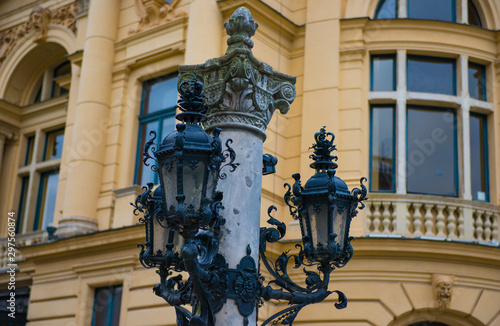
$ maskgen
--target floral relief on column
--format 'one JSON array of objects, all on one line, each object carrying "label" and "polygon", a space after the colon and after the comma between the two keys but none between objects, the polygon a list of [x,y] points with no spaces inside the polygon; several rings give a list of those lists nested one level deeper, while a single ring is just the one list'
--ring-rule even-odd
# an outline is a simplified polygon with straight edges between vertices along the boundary
[{"label": "floral relief on column", "polygon": [[42,43],[46,41],[48,30],[48,25],[53,24],[61,25],[69,29],[76,35],[77,31],[76,19],[77,15],[77,6],[75,2],[66,6],[52,9],[39,7],[40,6],[35,7],[30,14],[29,19],[25,22],[2,31],[0,31],[0,67],[11,51],[24,37],[29,36],[33,33],[33,40],[36,42]]},{"label": "floral relief on column", "polygon": [[185,17],[186,13],[175,8],[179,0],[173,0],[169,2],[162,0],[135,0],[136,9],[140,18],[139,25],[135,28],[130,30],[128,34],[135,34],[153,27],[181,17]]}]

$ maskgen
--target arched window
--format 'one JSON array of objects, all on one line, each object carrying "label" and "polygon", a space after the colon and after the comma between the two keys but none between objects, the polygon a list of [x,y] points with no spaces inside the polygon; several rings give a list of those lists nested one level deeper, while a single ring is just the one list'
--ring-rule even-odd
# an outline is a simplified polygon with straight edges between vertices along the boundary
[{"label": "arched window", "polygon": [[480,16],[478,11],[473,1],[472,0],[468,0],[468,20],[469,24],[475,26],[482,27],[482,24]]},{"label": "arched window", "polygon": [[36,95],[33,97],[32,95],[33,100],[31,104],[40,102],[49,99],[64,95],[68,93],[68,89],[63,87],[63,80],[71,75],[71,65],[69,61],[65,61],[54,67],[56,68],[51,67],[47,68],[42,74],[36,84],[34,91]]},{"label": "arched window", "polygon": [[375,16],[375,19],[392,19],[397,18],[397,0],[381,0],[377,8]]},{"label": "arched window", "polygon": [[[380,0],[374,15],[374,19],[389,19],[402,18],[443,21],[464,23],[479,27],[483,27],[480,12],[473,0]],[[467,12],[462,12],[458,9],[463,7],[462,3],[467,4]]]}]

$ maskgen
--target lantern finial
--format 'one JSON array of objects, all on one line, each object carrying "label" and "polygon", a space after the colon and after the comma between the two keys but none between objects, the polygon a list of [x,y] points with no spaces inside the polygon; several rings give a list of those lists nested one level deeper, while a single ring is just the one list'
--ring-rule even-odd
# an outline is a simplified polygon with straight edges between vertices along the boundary
[{"label": "lantern finial", "polygon": [[[315,161],[309,167],[319,170],[328,170],[335,169],[339,166],[333,160],[337,161],[338,157],[330,154],[332,151],[336,150],[336,145],[332,145],[335,138],[334,134],[331,132],[326,132],[325,125],[314,136],[316,143],[311,146],[310,149],[314,149],[314,153],[310,155],[310,158]],[[331,135],[330,139],[327,138]]]}]

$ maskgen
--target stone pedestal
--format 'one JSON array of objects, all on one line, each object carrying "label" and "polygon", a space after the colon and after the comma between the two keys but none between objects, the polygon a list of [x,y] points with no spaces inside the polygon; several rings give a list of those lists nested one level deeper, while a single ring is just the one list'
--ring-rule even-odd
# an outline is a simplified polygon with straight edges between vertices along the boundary
[{"label": "stone pedestal", "polygon": [[[222,227],[219,253],[225,256],[229,269],[235,269],[243,257],[247,255],[247,245],[251,250],[251,257],[258,263],[263,150],[263,142],[266,138],[265,131],[274,111],[278,109],[283,114],[287,113],[290,103],[295,99],[295,77],[288,76],[275,71],[270,66],[255,59],[251,51],[254,42],[249,38],[254,35],[257,26],[248,10],[242,7],[235,11],[228,22],[224,25],[229,36],[227,53],[222,57],[208,60],[205,64],[185,66],[180,66],[180,82],[191,79],[196,71],[198,78],[204,85],[204,91],[209,109],[207,113],[208,119],[205,123],[205,129],[209,132],[217,127],[222,129],[221,137],[225,143],[226,139],[232,139],[238,167],[235,172],[223,171],[228,177],[219,181],[218,190],[223,192],[223,199],[222,203],[225,208],[221,213],[227,223]],[[256,325],[256,308],[251,315],[242,315],[233,299],[228,299],[221,311],[216,314],[216,326]]]}]

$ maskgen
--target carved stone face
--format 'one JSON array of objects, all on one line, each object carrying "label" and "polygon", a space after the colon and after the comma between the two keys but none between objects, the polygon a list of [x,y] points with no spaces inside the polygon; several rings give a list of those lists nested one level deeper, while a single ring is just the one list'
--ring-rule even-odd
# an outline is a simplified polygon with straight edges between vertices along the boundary
[{"label": "carved stone face", "polygon": [[436,284],[436,298],[438,302],[440,302],[447,303],[451,301],[451,297],[452,283],[447,281],[441,281]]}]

